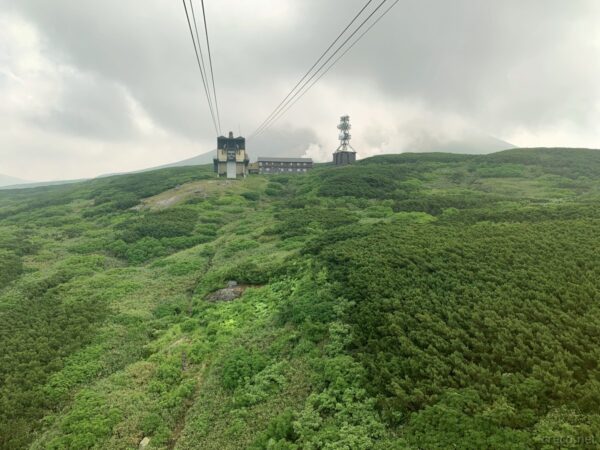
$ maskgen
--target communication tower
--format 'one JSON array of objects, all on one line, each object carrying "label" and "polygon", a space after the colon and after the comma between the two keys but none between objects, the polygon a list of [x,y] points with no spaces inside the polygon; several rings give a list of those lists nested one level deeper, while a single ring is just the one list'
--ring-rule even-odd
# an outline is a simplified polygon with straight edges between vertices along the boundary
[{"label": "communication tower", "polygon": [[356,153],[350,144],[351,136],[350,131],[351,127],[349,115],[341,116],[340,123],[337,127],[340,131],[339,135],[340,145],[334,153],[333,156],[333,161],[335,165],[342,165],[351,164],[356,161]]}]

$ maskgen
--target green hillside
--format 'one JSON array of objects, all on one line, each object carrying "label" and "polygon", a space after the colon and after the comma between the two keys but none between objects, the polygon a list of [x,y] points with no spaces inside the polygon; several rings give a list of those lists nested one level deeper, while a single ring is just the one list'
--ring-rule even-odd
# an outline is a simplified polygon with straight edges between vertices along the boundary
[{"label": "green hillside", "polygon": [[[344,167],[320,166],[304,176],[255,176],[236,182],[215,179],[209,166],[172,168],[60,186],[0,192],[0,449],[137,449],[142,441],[146,449],[517,449],[599,448],[600,436],[600,151],[580,149],[515,149],[489,155],[425,154],[384,155]],[[211,295],[234,279],[243,296],[222,302]]]}]

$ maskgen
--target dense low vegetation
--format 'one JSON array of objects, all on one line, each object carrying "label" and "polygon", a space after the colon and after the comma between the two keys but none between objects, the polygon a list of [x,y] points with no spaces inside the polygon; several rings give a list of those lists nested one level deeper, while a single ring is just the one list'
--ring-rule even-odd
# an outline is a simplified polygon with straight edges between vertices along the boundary
[{"label": "dense low vegetation", "polygon": [[[136,449],[146,436],[149,449],[519,449],[598,448],[600,439],[600,152],[591,150],[518,149],[485,156],[438,154],[410,154],[377,156],[346,167],[321,166],[302,176],[251,177],[235,183],[214,179],[208,167],[183,168],[112,177],[71,185],[0,192],[0,449]],[[236,280],[246,288],[241,298],[230,302],[207,301],[207,295],[225,286],[228,280]]]}]

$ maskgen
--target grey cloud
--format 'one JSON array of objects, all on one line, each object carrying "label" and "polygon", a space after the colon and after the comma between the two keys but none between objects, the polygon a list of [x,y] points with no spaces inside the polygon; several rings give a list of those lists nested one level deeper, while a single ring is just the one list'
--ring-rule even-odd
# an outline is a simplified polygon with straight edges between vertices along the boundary
[{"label": "grey cloud", "polygon": [[143,3],[109,0],[101,3],[66,0],[51,2],[40,0],[26,0],[15,5],[16,10],[27,19],[34,21],[45,39],[48,53],[57,61],[64,61],[84,71],[121,84],[126,87],[156,121],[167,128],[192,136],[197,133],[210,132],[210,122],[197,120],[205,113],[198,72],[192,57],[191,41],[184,26],[183,12],[172,3],[149,1]]},{"label": "grey cloud", "polygon": [[374,79],[380,88],[391,95],[422,101],[431,107],[454,113],[461,113],[482,122],[534,125],[543,117],[545,121],[589,114],[600,93],[596,80],[600,67],[593,59],[598,50],[581,39],[587,29],[589,37],[598,24],[591,18],[598,17],[598,5],[591,1],[529,0],[506,0],[498,2],[475,0],[438,1],[433,0],[404,0],[399,3],[393,17],[387,18],[356,50],[338,73],[353,77],[360,76]]},{"label": "grey cloud", "polygon": [[[307,96],[269,132],[255,142],[257,152],[285,148],[295,152],[312,143],[331,145],[335,137],[335,122],[324,124],[315,121],[323,109],[340,107],[340,112],[327,111],[327,118],[346,112],[346,104],[363,95],[362,113],[377,119],[381,113],[372,106],[369,94],[390,105],[384,113],[395,115],[394,123],[407,122],[393,132],[415,142],[441,142],[439,136],[427,136],[432,127],[412,127],[411,122],[396,105],[417,104],[427,115],[457,116],[470,125],[496,135],[511,135],[518,126],[532,133],[571,121],[582,136],[593,136],[600,100],[599,32],[600,6],[596,0],[403,0],[369,33],[319,85],[338,89],[335,99]],[[100,141],[137,139],[124,92],[135,100],[156,126],[182,142],[199,143],[209,151],[214,135],[181,2],[165,0],[84,2],[75,0],[21,0],[2,8],[34,25],[42,38],[43,54],[57,66],[69,65],[93,81],[63,84],[60,102],[47,107],[53,114],[33,120],[32,127],[50,127],[68,135],[84,135]],[[269,0],[243,1],[206,1],[224,132],[239,125],[247,132],[262,121],[363,4],[365,0]],[[366,129],[356,130],[355,136],[364,135],[363,146],[395,145]],[[291,9],[290,17],[268,17],[269,9]]]},{"label": "grey cloud", "polygon": [[[521,121],[536,121],[540,113],[531,103],[553,110],[557,117],[573,112],[586,114],[594,97],[576,95],[582,88],[598,90],[583,70],[575,70],[560,63],[573,48],[560,49],[572,31],[573,20],[591,13],[595,7],[591,1],[530,0],[497,2],[476,0],[401,0],[394,10],[352,52],[335,75],[339,77],[367,77],[392,97],[423,100],[434,107],[475,116],[497,112],[489,109],[499,95],[514,99],[514,117]],[[174,2],[147,1],[142,8],[139,3],[110,0],[98,4],[71,0],[25,0],[17,7],[27,17],[35,21],[54,47],[60,49],[73,64],[123,83],[160,124],[190,135],[211,131],[181,4]],[[227,11],[213,6],[212,29],[220,91],[255,89],[276,105],[278,98],[272,89],[276,81],[291,86],[363,3],[358,0],[339,2],[306,0],[300,9],[302,16],[296,29],[279,30],[273,35],[233,24],[227,20]],[[226,120],[238,120],[244,109],[229,101],[224,108]],[[537,85],[531,87],[529,79],[510,79],[511,72],[541,69],[531,77]],[[571,105],[562,110],[556,95],[573,95]],[[559,80],[576,80],[565,93]],[[589,68],[589,61],[577,60],[578,69]],[[507,116],[512,104],[500,108]],[[541,62],[536,58],[541,54],[548,54]]]},{"label": "grey cloud", "polygon": [[293,157],[301,157],[306,151],[308,146],[319,141],[318,137],[314,131],[308,128],[276,128],[249,140],[249,148],[251,151],[252,160],[259,156],[274,156],[284,154]]},{"label": "grey cloud", "polygon": [[70,74],[64,81],[64,89],[56,102],[49,106],[48,110],[41,113],[32,114],[31,120],[42,128],[54,130],[75,136],[79,136],[98,139],[127,139],[135,136],[136,130],[132,119],[130,106],[127,101],[125,89],[112,82],[89,76],[76,75]]}]

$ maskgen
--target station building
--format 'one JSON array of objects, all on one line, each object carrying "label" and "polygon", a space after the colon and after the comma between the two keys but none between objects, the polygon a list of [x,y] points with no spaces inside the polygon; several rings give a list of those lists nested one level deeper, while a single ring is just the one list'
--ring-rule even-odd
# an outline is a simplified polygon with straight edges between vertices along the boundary
[{"label": "station building", "polygon": [[309,158],[294,158],[272,157],[258,157],[258,173],[263,174],[284,174],[282,173],[293,174],[305,173],[313,168],[313,161]]},{"label": "station building", "polygon": [[217,138],[217,157],[213,159],[214,166],[214,170],[219,177],[225,177],[229,179],[244,178],[248,175],[249,157],[246,152],[245,143],[245,137],[234,137],[233,132],[229,132],[229,137],[221,136]]}]

